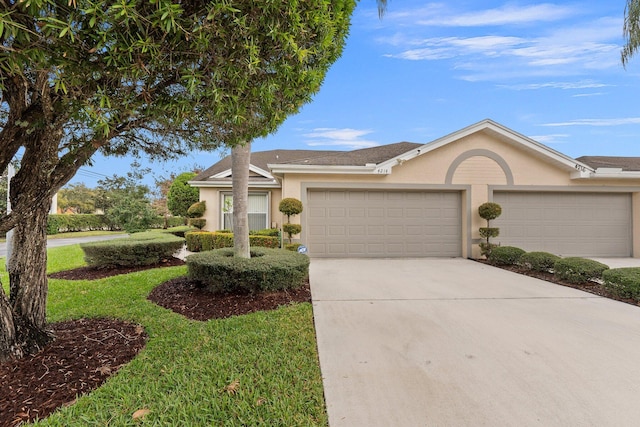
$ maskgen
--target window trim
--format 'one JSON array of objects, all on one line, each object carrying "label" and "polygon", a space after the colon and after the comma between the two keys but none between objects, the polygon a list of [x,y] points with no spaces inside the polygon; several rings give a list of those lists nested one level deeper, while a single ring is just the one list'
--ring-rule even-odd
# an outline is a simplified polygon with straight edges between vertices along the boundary
[{"label": "window trim", "polygon": [[[252,195],[254,196],[258,195],[265,196],[267,201],[266,206],[265,228],[270,228],[271,222],[271,191],[249,191],[248,195]],[[226,196],[233,196],[233,192],[225,191],[220,193],[220,203],[219,210],[220,216],[219,223],[220,229],[224,229],[224,217],[225,213],[223,210]]]}]

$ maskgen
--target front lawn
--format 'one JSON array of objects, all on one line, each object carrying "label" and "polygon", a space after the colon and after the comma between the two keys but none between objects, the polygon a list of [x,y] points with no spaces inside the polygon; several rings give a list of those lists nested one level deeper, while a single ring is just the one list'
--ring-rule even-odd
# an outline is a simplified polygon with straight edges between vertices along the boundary
[{"label": "front lawn", "polygon": [[[307,303],[287,306],[276,310],[204,322],[192,321],[148,301],[146,297],[155,286],[186,273],[186,267],[166,267],[93,281],[50,280],[48,315],[51,322],[88,317],[106,317],[122,319],[143,325],[149,337],[146,347],[132,362],[122,368],[100,388],[35,425],[66,426],[109,425],[141,425],[131,415],[140,408],[150,410],[141,423],[150,425],[303,426],[327,425],[321,378],[317,356],[311,305]],[[49,272],[83,265],[81,249],[76,245],[49,250]],[[4,267],[4,260],[0,259],[0,277],[6,290],[8,280]]]}]

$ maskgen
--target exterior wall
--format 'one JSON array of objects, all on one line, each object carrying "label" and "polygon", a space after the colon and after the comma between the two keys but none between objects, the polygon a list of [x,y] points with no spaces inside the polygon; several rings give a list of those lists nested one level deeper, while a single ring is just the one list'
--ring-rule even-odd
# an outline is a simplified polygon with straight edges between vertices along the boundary
[{"label": "exterior wall", "polygon": [[[633,255],[640,258],[640,180],[618,180],[570,179],[574,170],[516,142],[490,132],[480,131],[452,142],[395,166],[390,174],[286,174],[282,180],[282,188],[255,191],[270,191],[271,213],[270,221],[280,227],[286,219],[278,210],[279,201],[285,197],[297,198],[305,203],[307,190],[311,188],[361,188],[408,189],[438,191],[460,191],[462,196],[462,237],[463,257],[480,257],[478,244],[480,240],[478,229],[487,224],[477,214],[478,205],[492,200],[494,191],[580,191],[601,192],[620,191],[632,194],[633,224]],[[232,189],[200,188],[201,200],[207,200],[206,229],[213,230],[220,228],[220,194]],[[306,211],[294,217],[290,221],[302,224],[303,230],[299,238],[305,244]]]},{"label": "exterior wall", "polygon": [[[390,175],[310,174],[287,174],[283,182],[283,197],[296,197],[304,202],[306,189],[320,186],[354,188],[366,187],[395,188],[402,189],[411,187],[417,189],[462,191],[463,217],[462,226],[463,234],[463,256],[476,258],[480,256],[478,244],[480,240],[478,229],[487,223],[476,213],[479,205],[492,199],[494,189],[535,189],[547,191],[622,191],[633,193],[633,244],[635,257],[640,257],[640,180],[611,180],[571,179],[572,170],[565,166],[551,163],[549,159],[516,143],[505,141],[484,132],[478,132],[395,166]],[[304,243],[304,211],[302,217],[303,232],[301,238]]]},{"label": "exterior wall", "polygon": [[[221,208],[222,195],[233,192],[231,188],[200,187],[200,200],[206,201],[206,210],[204,216],[206,223],[204,230],[211,231],[219,230],[222,226],[221,214],[222,206]],[[249,187],[249,192],[269,193],[270,209],[268,223],[268,227],[275,225],[279,228],[282,224],[282,215],[278,210],[278,206],[281,199],[281,189],[277,188],[253,188]]]}]

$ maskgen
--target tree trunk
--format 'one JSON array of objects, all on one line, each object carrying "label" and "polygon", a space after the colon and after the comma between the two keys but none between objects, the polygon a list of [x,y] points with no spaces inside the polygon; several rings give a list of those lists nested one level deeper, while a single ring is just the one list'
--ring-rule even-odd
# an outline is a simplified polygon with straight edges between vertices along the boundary
[{"label": "tree trunk", "polygon": [[46,329],[46,302],[48,290],[46,272],[46,225],[51,199],[46,197],[45,200],[33,205],[33,209],[30,215],[23,217],[14,231],[12,257],[7,260],[10,282],[10,296],[8,301],[3,290],[0,294],[0,360],[6,360],[12,358],[19,358],[28,354],[35,354],[53,339],[53,335]]},{"label": "tree trunk", "polygon": [[239,144],[233,147],[231,155],[232,159],[233,214],[234,252],[234,256],[244,258],[250,258],[249,237],[248,212],[248,188],[251,144],[247,143],[242,145]]}]

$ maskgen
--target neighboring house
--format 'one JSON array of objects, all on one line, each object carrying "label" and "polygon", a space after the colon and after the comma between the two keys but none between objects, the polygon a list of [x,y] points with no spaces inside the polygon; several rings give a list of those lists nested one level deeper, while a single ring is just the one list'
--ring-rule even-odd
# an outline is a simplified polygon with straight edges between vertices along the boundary
[{"label": "neighboring house", "polygon": [[[640,257],[640,158],[588,156],[574,159],[490,120],[485,120],[427,144],[405,142],[352,151],[277,150],[252,153],[249,201],[250,228],[280,227],[284,219],[277,206],[283,197],[299,198],[305,211],[291,220],[303,226],[299,241],[306,245],[312,257],[479,257],[479,227],[487,226],[477,213],[478,205],[493,200],[503,207],[503,215],[491,224],[500,228],[500,236],[493,240],[501,244],[517,246],[529,251],[541,250],[564,256]],[[200,198],[207,201],[207,230],[231,228],[231,160],[227,157],[195,177],[189,184],[200,188]]]}]

